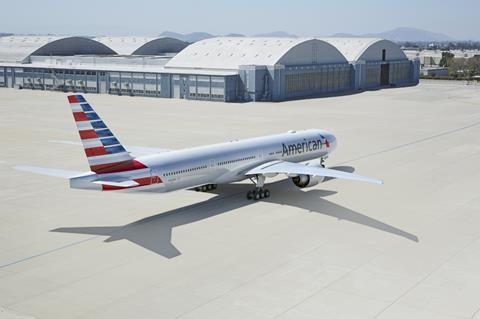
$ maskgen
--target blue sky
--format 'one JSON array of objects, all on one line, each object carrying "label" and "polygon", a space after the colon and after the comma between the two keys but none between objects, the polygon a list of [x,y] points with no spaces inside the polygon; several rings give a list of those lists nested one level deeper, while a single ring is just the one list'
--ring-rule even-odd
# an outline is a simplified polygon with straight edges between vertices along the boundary
[{"label": "blue sky", "polygon": [[164,1],[139,0],[131,1],[98,0],[66,1],[37,0],[24,0],[20,1],[4,1],[0,6],[2,13],[0,21],[0,32],[29,33],[55,33],[85,35],[155,35],[163,31],[168,30],[184,33],[198,31],[203,31],[215,34],[240,33],[249,35],[280,30],[303,36],[325,36],[340,32],[345,33],[371,33],[384,31],[398,27],[413,27],[446,34],[458,39],[471,39],[480,40],[480,0],[444,0],[440,1],[426,0],[414,0],[392,1],[388,0],[332,1],[299,0],[293,1],[254,0],[232,1],[209,0],[197,1],[190,0]]}]

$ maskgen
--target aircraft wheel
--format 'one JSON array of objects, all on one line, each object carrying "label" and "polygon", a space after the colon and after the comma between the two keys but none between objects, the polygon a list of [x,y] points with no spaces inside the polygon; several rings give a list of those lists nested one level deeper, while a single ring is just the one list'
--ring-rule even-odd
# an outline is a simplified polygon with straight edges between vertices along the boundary
[{"label": "aircraft wheel", "polygon": [[251,190],[247,192],[247,198],[248,200],[252,200],[254,197],[253,190],[252,192]]},{"label": "aircraft wheel", "polygon": [[217,184],[211,184],[213,190],[217,189]]},{"label": "aircraft wheel", "polygon": [[203,191],[203,192],[207,191],[207,186],[203,185],[202,187],[201,185],[201,191]]},{"label": "aircraft wheel", "polygon": [[208,184],[207,186],[206,184],[207,191],[209,191],[213,189],[213,185],[212,184]]},{"label": "aircraft wheel", "polygon": [[270,197],[270,192],[267,188],[265,191],[264,189],[264,198],[266,198]]},{"label": "aircraft wheel", "polygon": [[260,193],[261,192],[255,191],[254,194],[254,198],[255,200],[259,200],[261,198]]}]

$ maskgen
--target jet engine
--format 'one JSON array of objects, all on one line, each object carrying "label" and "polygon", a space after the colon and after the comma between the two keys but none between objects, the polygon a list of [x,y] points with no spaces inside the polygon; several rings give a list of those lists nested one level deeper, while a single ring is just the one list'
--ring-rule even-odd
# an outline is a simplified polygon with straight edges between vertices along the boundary
[{"label": "jet engine", "polygon": [[325,178],[322,176],[301,175],[296,176],[291,178],[294,184],[295,185],[300,188],[305,188],[314,186],[324,181]]}]

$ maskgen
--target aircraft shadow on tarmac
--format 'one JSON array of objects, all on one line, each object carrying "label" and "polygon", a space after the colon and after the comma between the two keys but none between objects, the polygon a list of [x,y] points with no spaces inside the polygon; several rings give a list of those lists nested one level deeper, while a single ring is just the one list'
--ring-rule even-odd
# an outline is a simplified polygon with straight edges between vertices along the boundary
[{"label": "aircraft shadow on tarmac", "polygon": [[[102,236],[110,236],[104,242],[111,242],[125,239],[153,252],[168,258],[178,257],[181,253],[173,244],[171,236],[173,228],[205,219],[243,207],[255,204],[255,201],[245,199],[246,192],[253,187],[249,184],[230,184],[228,185],[221,185],[211,193],[217,194],[217,196],[201,202],[145,218],[123,226],[87,227],[73,227],[52,229],[51,232],[86,234]],[[315,189],[307,190],[301,190],[296,187],[288,179],[268,184],[268,188],[272,191],[272,196],[262,201],[266,202],[297,207],[312,212],[328,215],[341,220],[345,220],[396,235],[418,243],[417,236],[385,223],[326,200],[322,198],[337,193],[333,191]],[[353,172],[353,168],[349,166],[334,167],[334,169]]]}]

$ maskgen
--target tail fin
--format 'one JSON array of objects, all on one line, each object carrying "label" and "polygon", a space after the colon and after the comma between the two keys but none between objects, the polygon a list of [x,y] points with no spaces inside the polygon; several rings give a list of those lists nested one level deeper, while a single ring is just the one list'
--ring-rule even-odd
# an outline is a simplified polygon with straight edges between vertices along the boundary
[{"label": "tail fin", "polygon": [[90,167],[91,171],[100,174],[111,173],[146,168],[146,166],[134,159],[125,149],[92,108],[87,102],[82,95],[70,95],[68,98],[80,136]]}]

